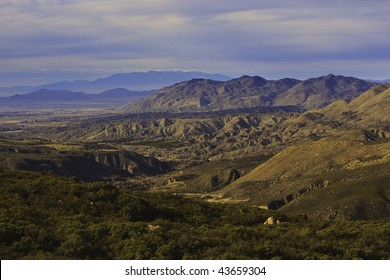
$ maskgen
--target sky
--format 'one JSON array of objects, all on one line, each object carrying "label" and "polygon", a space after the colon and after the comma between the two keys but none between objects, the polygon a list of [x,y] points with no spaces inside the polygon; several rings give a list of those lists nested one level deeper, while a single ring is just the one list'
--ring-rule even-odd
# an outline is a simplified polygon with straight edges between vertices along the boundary
[{"label": "sky", "polygon": [[32,85],[61,80],[92,79],[117,73],[154,70],[167,70],[200,71],[225,74],[234,77],[245,75],[257,75],[270,79],[289,77],[302,79],[331,73],[373,79],[390,79],[390,0],[226,0],[78,0],[0,0],[0,86],[23,85]]}]

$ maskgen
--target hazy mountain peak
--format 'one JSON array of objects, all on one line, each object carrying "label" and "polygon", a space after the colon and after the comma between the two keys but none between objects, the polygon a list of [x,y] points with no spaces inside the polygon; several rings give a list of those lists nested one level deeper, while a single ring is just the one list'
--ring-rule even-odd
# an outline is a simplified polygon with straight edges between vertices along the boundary
[{"label": "hazy mountain peak", "polygon": [[22,102],[27,102],[31,101],[44,103],[49,101],[53,102],[58,101],[66,101],[73,100],[71,101],[79,100],[83,100],[87,99],[87,94],[83,92],[74,92],[67,90],[56,90],[44,89],[40,89],[30,93],[21,95],[18,94],[2,100],[8,101],[19,100]]},{"label": "hazy mountain peak", "polygon": [[104,77],[91,81],[83,80],[63,81],[32,87],[22,87],[0,88],[0,97],[2,93],[9,95],[19,93],[26,93],[43,88],[55,90],[65,89],[73,91],[82,91],[92,93],[98,93],[115,88],[124,88],[137,91],[144,90],[153,90],[192,79],[207,79],[225,81],[231,79],[230,77],[220,74],[209,74],[209,73],[190,71],[192,72],[176,71],[150,71],[146,72],[140,72],[120,73],[112,75],[108,77]]},{"label": "hazy mountain peak", "polygon": [[[337,78],[337,76],[331,73],[323,77],[326,79],[334,79],[336,76]],[[340,75],[339,77],[341,77]]]},{"label": "hazy mountain peak", "polygon": [[127,103],[129,101],[138,99],[152,93],[152,91],[133,91],[123,88],[119,88],[106,91],[99,94],[90,94],[82,92],[77,92],[66,90],[61,90],[41,89],[25,94],[18,94],[8,97],[0,98],[0,107],[3,106],[15,108],[27,108],[34,109],[43,108],[48,109],[71,108],[110,108]]}]

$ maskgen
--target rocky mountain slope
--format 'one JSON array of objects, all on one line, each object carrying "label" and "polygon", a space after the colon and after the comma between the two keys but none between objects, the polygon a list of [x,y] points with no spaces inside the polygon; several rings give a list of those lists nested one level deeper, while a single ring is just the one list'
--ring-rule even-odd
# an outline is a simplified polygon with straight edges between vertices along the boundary
[{"label": "rocky mountain slope", "polygon": [[293,79],[269,80],[259,77],[253,77],[245,76],[225,82],[219,82],[201,79],[188,81],[164,88],[152,95],[135,102],[130,103],[121,108],[124,112],[191,112],[214,111],[243,108],[251,108],[261,106],[298,106],[308,109],[317,108],[321,108],[337,100],[344,100],[348,102],[373,86],[373,84],[356,78],[350,77],[329,75],[321,77],[310,79],[303,81]]}]

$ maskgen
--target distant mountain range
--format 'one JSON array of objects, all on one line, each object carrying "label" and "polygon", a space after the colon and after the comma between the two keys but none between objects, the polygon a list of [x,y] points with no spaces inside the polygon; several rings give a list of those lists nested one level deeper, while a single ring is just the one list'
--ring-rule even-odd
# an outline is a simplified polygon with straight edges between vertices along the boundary
[{"label": "distant mountain range", "polygon": [[377,83],[380,84],[386,83],[390,83],[390,79],[380,80],[366,79],[366,81],[371,82]]},{"label": "distant mountain range", "polygon": [[225,82],[202,79],[196,79],[176,84],[162,89],[149,96],[135,102],[131,102],[123,107],[122,110],[128,112],[198,112],[213,111],[248,108],[252,108],[262,106],[298,106],[306,109],[321,108],[337,100],[344,100],[348,102],[355,98],[376,84],[372,83],[352,77],[336,76],[331,74],[329,75],[302,81],[294,79],[268,80],[261,77],[256,77],[245,76]]},{"label": "distant mountain range", "polygon": [[60,108],[112,108],[123,104],[127,102],[134,101],[152,93],[154,91],[131,91],[124,88],[118,88],[106,91],[99,94],[90,94],[83,92],[75,92],[67,90],[58,90],[42,89],[26,94],[17,94],[10,97],[6,97],[0,98],[0,107],[15,108],[45,109]]},{"label": "distant mountain range", "polygon": [[[116,85],[145,84],[154,85],[197,75],[223,79],[227,77],[216,74],[207,74],[199,72],[148,72],[142,73],[116,74],[108,78],[100,79],[91,82],[85,81],[61,82],[53,84],[48,88],[40,89],[24,94],[18,94],[8,97],[0,98],[0,107],[25,108],[110,108],[119,107],[121,111],[134,113],[153,112],[201,112],[231,110],[240,110],[252,108],[292,107],[305,110],[318,108],[322,108],[337,100],[342,100],[349,102],[377,84],[352,77],[336,76],[331,74],[302,81],[296,79],[288,78],[277,80],[267,80],[261,77],[244,76],[226,81],[219,81],[211,79],[197,78],[179,82],[156,91],[133,91],[124,87],[111,89]],[[71,90],[72,87],[95,89],[104,87],[111,88],[94,95],[81,90]],[[57,87],[66,89],[52,89]]]},{"label": "distant mountain range", "polygon": [[66,81],[61,81],[53,83],[36,86],[26,86],[4,87],[0,87],[0,96],[10,96],[16,94],[23,94],[42,89],[60,90],[81,91],[91,93],[100,93],[100,92],[116,88],[122,88],[139,91],[158,89],[176,83],[198,78],[225,81],[231,79],[230,77],[218,74],[210,74],[201,72],[163,71],[150,71],[148,72],[143,72],[121,73],[107,77],[97,79],[93,81],[82,80]]}]

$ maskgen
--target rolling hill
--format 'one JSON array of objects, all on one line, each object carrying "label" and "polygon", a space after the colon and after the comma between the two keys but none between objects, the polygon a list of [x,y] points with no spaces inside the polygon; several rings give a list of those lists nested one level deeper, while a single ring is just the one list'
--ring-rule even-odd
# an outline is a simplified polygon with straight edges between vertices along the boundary
[{"label": "rolling hill", "polygon": [[328,115],[329,118],[335,118],[352,119],[356,123],[367,127],[370,126],[388,126],[390,123],[390,115],[387,113],[390,108],[390,84],[383,84],[369,90],[347,104],[341,102],[329,105],[329,106],[323,109],[324,114]]},{"label": "rolling hill", "polygon": [[302,106],[308,109],[324,107],[337,100],[343,100],[348,102],[359,96],[362,93],[371,88],[374,85],[368,82],[352,77],[337,76],[330,74],[329,75],[317,78],[312,78],[304,81],[295,86],[277,98],[275,105],[283,106],[284,105],[291,105]]},{"label": "rolling hill", "polygon": [[243,199],[250,199],[260,205],[264,205],[271,209],[279,209],[290,213],[305,214],[328,218],[351,219],[378,219],[386,217],[390,214],[390,187],[389,183],[390,175],[390,143],[376,144],[366,144],[354,141],[324,139],[319,141],[303,142],[285,149],[221,191],[224,196]]}]

